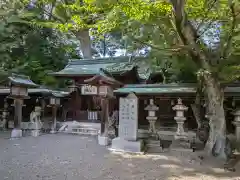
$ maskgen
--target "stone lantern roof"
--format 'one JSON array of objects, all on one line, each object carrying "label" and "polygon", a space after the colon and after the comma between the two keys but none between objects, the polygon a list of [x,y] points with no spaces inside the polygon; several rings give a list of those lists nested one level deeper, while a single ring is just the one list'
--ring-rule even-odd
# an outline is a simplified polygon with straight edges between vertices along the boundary
[{"label": "stone lantern roof", "polygon": [[154,103],[153,98],[152,100],[151,98],[150,103],[144,110],[151,111],[158,111],[159,110],[159,106],[158,108]]},{"label": "stone lantern roof", "polygon": [[178,98],[178,102],[177,103],[172,109],[178,111],[187,111],[188,109],[188,107],[182,104],[182,99],[180,98]]}]

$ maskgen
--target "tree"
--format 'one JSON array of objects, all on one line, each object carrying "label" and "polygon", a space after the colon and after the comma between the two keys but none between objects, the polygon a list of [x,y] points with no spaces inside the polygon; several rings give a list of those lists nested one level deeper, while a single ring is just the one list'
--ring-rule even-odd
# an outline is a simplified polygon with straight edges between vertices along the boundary
[{"label": "tree", "polygon": [[[64,84],[47,74],[51,71],[56,71],[62,69],[66,64],[69,58],[76,56],[75,48],[75,44],[70,42],[66,43],[65,40],[64,35],[57,31],[49,28],[41,28],[28,23],[35,19],[41,19],[42,17],[26,5],[19,1],[11,2],[7,1],[2,4],[0,14],[1,19],[0,26],[0,36],[1,44],[0,49],[1,53],[0,58],[1,65],[0,66],[2,70],[1,77],[4,80],[11,72],[20,73],[30,76],[33,81],[40,84],[55,87],[59,85],[63,85]],[[42,11],[38,8],[38,12]]]}]

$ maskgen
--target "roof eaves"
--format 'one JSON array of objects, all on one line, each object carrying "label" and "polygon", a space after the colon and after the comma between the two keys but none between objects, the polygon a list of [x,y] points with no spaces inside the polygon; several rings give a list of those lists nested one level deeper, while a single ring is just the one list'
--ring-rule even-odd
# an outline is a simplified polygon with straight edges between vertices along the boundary
[{"label": "roof eaves", "polygon": [[17,85],[21,85],[31,87],[37,87],[38,85],[33,82],[28,76],[22,75],[12,74],[12,76],[8,77],[8,78],[10,82],[11,83]]}]

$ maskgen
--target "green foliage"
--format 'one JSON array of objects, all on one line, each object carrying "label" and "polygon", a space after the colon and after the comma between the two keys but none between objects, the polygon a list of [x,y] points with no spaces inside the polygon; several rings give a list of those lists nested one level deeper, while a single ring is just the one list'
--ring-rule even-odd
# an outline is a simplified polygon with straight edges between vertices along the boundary
[{"label": "green foliage", "polygon": [[0,77],[5,78],[8,74],[14,70],[17,73],[22,73],[31,77],[32,80],[37,83],[49,86],[58,86],[60,81],[58,81],[53,77],[48,75],[49,72],[61,70],[66,64],[71,55],[74,54],[76,58],[76,45],[73,43],[66,43],[65,36],[61,33],[55,30],[48,28],[41,28],[34,26],[30,23],[33,19],[35,20],[42,17],[36,14],[36,12],[40,12],[39,8],[35,13],[35,9],[26,9],[20,1],[13,6],[10,4],[6,4],[5,8],[1,8],[1,17],[2,21],[0,23],[0,38],[1,42],[0,49],[0,65],[3,73],[0,74]]},{"label": "green foliage", "polygon": [[[96,56],[103,55],[108,55],[113,56],[118,48],[127,50],[127,55],[148,55],[153,59],[152,65],[156,70],[162,72],[167,78],[167,82],[175,81],[195,82],[197,72],[202,68],[189,55],[188,46],[184,45],[177,31],[176,23],[171,2],[166,1],[120,0],[70,0],[66,1],[46,0],[37,0],[31,10],[24,9],[30,1],[26,0],[24,4],[17,1],[13,1],[9,4],[5,2],[3,10],[0,11],[0,16],[3,20],[0,24],[0,38],[4,43],[0,45],[0,58],[3,69],[7,69],[24,65],[24,72],[32,76],[35,81],[45,84],[54,84],[54,80],[47,76],[47,72],[61,69],[69,56],[78,57],[75,44],[66,44],[64,36],[71,34],[83,29],[91,29],[91,33],[93,37],[93,45],[97,51]],[[233,0],[232,1],[222,0],[218,1],[212,0],[190,0],[185,3],[184,9],[189,19],[196,29],[198,36],[197,42],[202,51],[210,55],[208,61],[211,61],[212,69],[222,81],[230,80],[232,81],[239,78],[239,64],[238,60],[240,55],[239,38],[240,33],[239,18],[239,4]],[[233,6],[236,16],[236,21],[233,25],[232,8]],[[229,47],[229,40],[232,42]],[[139,52],[144,49],[144,53]],[[61,29],[61,33],[57,31]]]}]

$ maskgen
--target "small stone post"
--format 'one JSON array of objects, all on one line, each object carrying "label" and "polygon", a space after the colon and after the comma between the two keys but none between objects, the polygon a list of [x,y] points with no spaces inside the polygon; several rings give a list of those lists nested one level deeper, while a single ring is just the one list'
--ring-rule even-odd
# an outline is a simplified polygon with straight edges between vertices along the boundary
[{"label": "small stone post", "polygon": [[186,120],[186,117],[184,117],[184,111],[187,111],[188,110],[188,106],[187,108],[186,106],[182,104],[182,99],[180,98],[178,98],[178,103],[172,108],[175,112],[176,110],[176,117],[175,115],[174,120],[176,120],[177,124],[177,130],[175,135],[175,139],[185,139],[186,137],[186,133],[185,133],[183,125],[184,125],[184,121]]},{"label": "small stone post", "polygon": [[235,132],[236,138],[238,143],[239,141],[240,143],[240,109],[236,110],[233,114],[234,114],[234,119],[233,123],[235,126],[236,127]]}]

